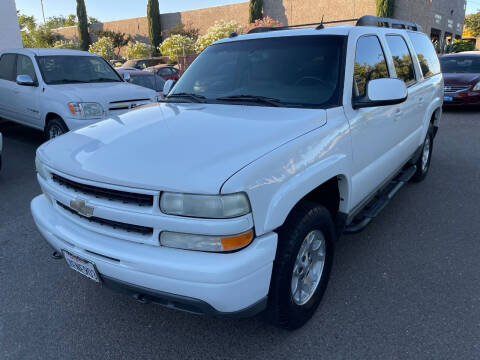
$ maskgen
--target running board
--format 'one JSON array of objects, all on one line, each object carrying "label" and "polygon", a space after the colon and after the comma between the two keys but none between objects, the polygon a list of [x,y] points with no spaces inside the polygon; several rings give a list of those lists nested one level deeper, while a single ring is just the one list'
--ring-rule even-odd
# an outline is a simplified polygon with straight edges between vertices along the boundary
[{"label": "running board", "polygon": [[372,220],[377,217],[395,195],[414,175],[417,170],[415,164],[404,170],[376,195],[369,203],[354,219],[351,224],[350,224],[345,228],[344,233],[349,234],[357,233],[365,229]]}]

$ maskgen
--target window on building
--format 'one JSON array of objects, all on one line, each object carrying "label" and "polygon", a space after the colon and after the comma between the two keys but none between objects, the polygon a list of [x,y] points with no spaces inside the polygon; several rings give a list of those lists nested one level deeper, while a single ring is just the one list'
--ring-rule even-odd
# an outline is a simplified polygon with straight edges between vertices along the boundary
[{"label": "window on building", "polygon": [[413,44],[414,49],[417,55],[422,71],[424,77],[427,78],[435,75],[440,73],[441,69],[438,57],[433,46],[433,45],[426,35],[418,33],[409,32],[409,37]]},{"label": "window on building", "polygon": [[415,71],[412,58],[409,50],[407,45],[405,41],[401,36],[397,35],[388,35],[387,38],[387,42],[389,47],[392,54],[394,64],[398,78],[402,80],[408,85],[409,85],[416,81]]},{"label": "window on building", "polygon": [[357,43],[355,62],[353,88],[353,97],[361,97],[365,96],[368,82],[375,79],[388,78],[389,76],[388,70],[383,49],[380,44],[379,39],[375,36],[364,36],[359,39]]},{"label": "window on building", "polygon": [[0,79],[12,81],[15,81],[16,77],[16,71],[15,67],[16,61],[16,55],[14,54],[5,54],[1,56],[0,61]]}]

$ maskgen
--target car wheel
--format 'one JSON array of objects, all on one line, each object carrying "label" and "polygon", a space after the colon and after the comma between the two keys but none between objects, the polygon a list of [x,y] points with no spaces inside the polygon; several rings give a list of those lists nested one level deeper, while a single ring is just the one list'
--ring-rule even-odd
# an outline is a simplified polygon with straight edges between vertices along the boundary
[{"label": "car wheel", "polygon": [[428,173],[430,166],[433,148],[433,142],[434,138],[433,133],[433,128],[434,127],[430,126],[423,144],[421,154],[419,158],[416,163],[417,170],[412,178],[412,182],[420,182],[424,180]]},{"label": "car wheel", "polygon": [[313,315],[320,303],[326,289],[330,273],[332,263],[335,234],[334,226],[331,215],[325,207],[309,202],[305,202],[298,205],[279,232],[279,240],[276,257],[273,267],[267,314],[268,320],[278,326],[293,330],[303,326]]},{"label": "car wheel", "polygon": [[49,120],[45,128],[45,136],[47,140],[50,140],[57,137],[62,135],[68,132],[68,129],[62,119],[58,118],[54,118],[50,120]]}]

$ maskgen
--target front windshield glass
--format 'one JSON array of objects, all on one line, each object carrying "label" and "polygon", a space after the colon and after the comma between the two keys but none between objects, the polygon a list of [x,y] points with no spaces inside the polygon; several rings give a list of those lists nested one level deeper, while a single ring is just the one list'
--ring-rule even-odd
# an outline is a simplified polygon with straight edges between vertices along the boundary
[{"label": "front windshield glass", "polygon": [[120,82],[122,80],[116,72],[102,58],[90,56],[58,56],[42,56],[37,58],[38,62],[44,81],[48,84],[87,83],[102,82]]},{"label": "front windshield glass", "polygon": [[[171,100],[186,94],[193,95],[204,102],[270,106],[266,100],[273,106],[314,107],[327,107],[340,105],[341,81],[344,70],[344,48],[345,36],[287,36],[287,37],[269,38],[228,42],[210,46],[200,55],[180,79],[169,96]],[[254,102],[262,97],[264,101]]]},{"label": "front windshield glass", "polygon": [[441,57],[440,59],[442,70],[442,72],[447,73],[480,73],[480,56],[470,56],[472,57],[464,56],[447,56],[445,57]]}]

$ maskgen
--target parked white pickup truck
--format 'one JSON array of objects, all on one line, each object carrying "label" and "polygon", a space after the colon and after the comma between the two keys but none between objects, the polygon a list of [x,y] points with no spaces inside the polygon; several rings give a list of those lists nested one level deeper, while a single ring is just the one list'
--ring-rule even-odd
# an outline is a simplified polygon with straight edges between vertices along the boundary
[{"label": "parked white pickup truck", "polygon": [[99,121],[105,118],[120,115],[135,107],[157,101],[158,96],[155,91],[125,82],[109,63],[99,56],[88,52],[58,49],[17,49],[0,51],[0,117],[44,131],[47,140],[68,132]]},{"label": "parked white pickup truck", "polygon": [[[233,35],[207,48],[176,84],[163,104],[150,105],[119,117],[72,132],[38,148],[36,165],[43,194],[32,200],[31,208],[36,224],[59,258],[63,256],[71,268],[98,282],[130,291],[141,302],[153,301],[166,306],[195,313],[246,316],[265,311],[274,323],[294,330],[311,318],[325,291],[333,260],[334,244],[342,233],[362,230],[406,181],[421,181],[429,170],[433,142],[442,112],[443,82],[437,57],[429,38],[418,30],[418,25],[393,20],[368,17],[359,20],[358,26],[276,30],[263,28],[249,35]],[[379,21],[391,27],[375,27]]]}]

